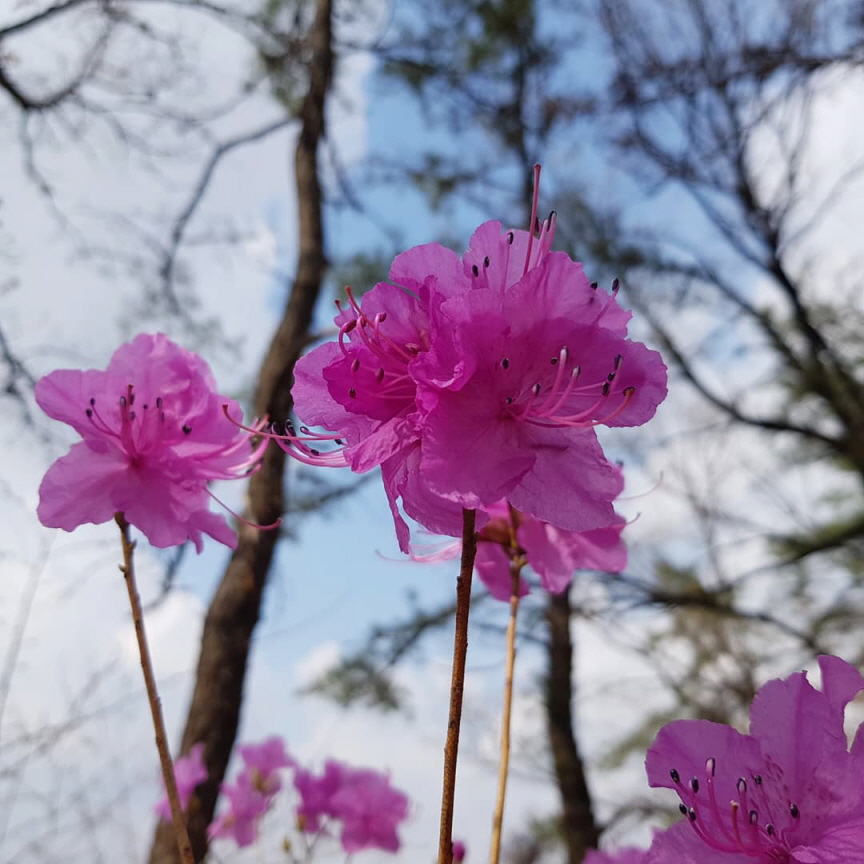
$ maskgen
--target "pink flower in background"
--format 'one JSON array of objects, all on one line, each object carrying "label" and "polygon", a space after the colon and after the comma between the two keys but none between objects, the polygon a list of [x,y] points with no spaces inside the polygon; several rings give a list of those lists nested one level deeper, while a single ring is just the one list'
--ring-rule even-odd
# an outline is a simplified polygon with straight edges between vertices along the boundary
[{"label": "pink flower in background", "polygon": [[266,794],[275,794],[281,787],[281,781],[278,774],[280,769],[288,767],[296,767],[296,761],[286,753],[284,741],[278,736],[273,736],[258,744],[249,744],[240,746],[239,753],[245,765],[244,774],[248,775],[251,784]]},{"label": "pink flower in background", "polygon": [[374,771],[362,769],[349,769],[346,773],[343,784],[331,801],[334,815],[343,822],[341,842],[345,852],[353,853],[368,849],[379,849],[395,853],[401,847],[396,828],[408,815],[408,799],[405,794],[391,786],[388,777]]},{"label": "pink flower in background", "polygon": [[394,852],[400,847],[396,826],[408,816],[408,798],[401,792],[393,788],[385,775],[366,769],[356,769],[329,759],[321,776],[317,777],[310,772],[300,769],[295,773],[295,786],[302,799],[297,811],[298,821],[302,830],[313,833],[323,829],[322,816],[342,822],[341,843],[346,852],[351,853],[373,848]]},{"label": "pink flower in background", "polygon": [[[204,743],[197,743],[191,747],[187,755],[179,757],[174,764],[175,777],[177,785],[181,808],[185,810],[196,787],[207,779],[208,774],[203,762]],[[172,816],[167,794],[155,805],[155,811],[163,820],[170,821]]]},{"label": "pink flower in background", "polygon": [[256,838],[260,820],[269,808],[273,796],[256,787],[248,773],[244,772],[239,775],[234,783],[222,783],[220,787],[221,793],[228,798],[229,804],[228,809],[222,812],[208,828],[208,837],[213,838],[231,838],[240,848],[253,844]]},{"label": "pink flower in background", "polygon": [[35,394],[38,404],[49,416],[72,426],[83,438],[49,468],[40,487],[39,520],[45,525],[70,531],[84,523],[103,523],[121,511],[128,522],[143,532],[155,547],[169,547],[191,540],[200,553],[203,533],[233,548],[237,537],[223,517],[210,512],[208,485],[213,480],[245,477],[259,461],[266,442],[253,449],[249,434],[226,420],[222,406],[228,401],[233,414],[239,417],[239,406],[219,394],[209,368],[199,356],[176,345],[163,334],[143,334],[116,350],[105,371],[56,370],[37,383]]},{"label": "pink flower in background", "polygon": [[[620,535],[626,523],[623,517],[613,514],[614,523],[606,527],[582,532],[568,532],[512,509],[503,500],[483,510],[488,520],[479,532],[475,569],[486,587],[495,598],[507,602],[511,598],[512,584],[511,567],[514,562],[529,564],[539,577],[542,587],[552,593],[560,593],[566,589],[577,570],[590,569],[618,573],[626,567],[628,551]],[[461,552],[461,542],[456,542],[428,555],[413,554],[414,560],[423,562],[447,560],[458,557]],[[528,584],[520,578],[520,597],[529,592]]]},{"label": "pink flower in background", "polygon": [[646,767],[650,785],[671,788],[679,795],[683,820],[655,836],[648,861],[660,864],[848,864],[864,860],[864,725],[860,726],[850,751],[844,729],[844,708],[864,686],[864,677],[853,667],[837,657],[819,657],[823,691],[814,689],[803,672],[764,684],[754,699],[750,713],[750,735],[744,735],[725,725],[698,720],[677,720],[663,727],[647,754]]},{"label": "pink flower in background", "polygon": [[294,785],[300,796],[300,803],[297,808],[298,823],[303,831],[315,833],[321,830],[321,818],[335,816],[331,801],[341,788],[346,775],[347,767],[334,760],[328,760],[325,765],[323,774],[318,778],[313,772],[303,769],[297,769],[294,778]]},{"label": "pink flower in background", "polygon": [[620,850],[614,853],[607,853],[594,850],[589,851],[584,860],[583,864],[648,864],[648,852],[634,847],[628,847]]},{"label": "pink flower in background", "polygon": [[465,842],[459,841],[454,841],[452,845],[453,861],[457,864],[461,864],[465,859],[467,850]]}]

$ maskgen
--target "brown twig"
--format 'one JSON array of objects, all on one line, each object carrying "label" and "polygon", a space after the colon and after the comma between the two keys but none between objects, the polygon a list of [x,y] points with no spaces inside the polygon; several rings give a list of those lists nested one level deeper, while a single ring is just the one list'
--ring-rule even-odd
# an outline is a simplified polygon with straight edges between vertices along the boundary
[{"label": "brown twig", "polygon": [[127,587],[143,673],[154,727],[155,739],[171,813],[180,858],[183,864],[195,864],[194,857],[181,806],[161,708],[161,701],[158,693],[144,625],[142,609],[135,581],[133,558],[135,543],[130,540],[128,523],[123,513],[117,512],[114,519],[120,528],[124,562],[120,569],[123,574]]},{"label": "brown twig", "polygon": [[477,539],[475,531],[476,511],[464,509],[461,565],[458,580],[453,662],[448,727],[444,755],[444,772],[440,827],[438,864],[453,864],[452,834],[455,794],[456,773],[468,640],[468,624],[473,570],[477,547]]},{"label": "brown twig", "polygon": [[514,671],[516,652],[516,629],[520,595],[520,573],[524,562],[517,559],[510,562],[511,581],[510,612],[507,629],[506,644],[506,662],[504,696],[502,719],[499,771],[496,805],[493,816],[493,823],[490,850],[490,864],[498,864],[500,857],[504,809],[509,766],[511,730],[511,717]]}]

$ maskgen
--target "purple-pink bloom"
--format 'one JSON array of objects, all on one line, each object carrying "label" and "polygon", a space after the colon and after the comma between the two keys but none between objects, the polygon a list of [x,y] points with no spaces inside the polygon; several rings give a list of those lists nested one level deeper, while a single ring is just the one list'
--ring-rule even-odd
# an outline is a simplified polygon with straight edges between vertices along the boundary
[{"label": "purple-pink bloom", "polygon": [[[282,443],[295,458],[316,465],[348,465],[359,473],[380,465],[401,548],[408,552],[408,529],[398,507],[433,532],[459,536],[462,508],[487,508],[504,498],[523,512],[570,532],[607,527],[615,521],[611,503],[621,490],[620,472],[606,460],[593,429],[598,425],[638,425],[649,419],[666,393],[666,369],[657,353],[625,338],[629,314],[618,305],[616,288],[610,295],[598,288],[566,254],[550,252],[555,218],[548,219],[536,238],[523,231],[503,231],[499,222],[488,222],[477,229],[463,258],[436,244],[415,247],[396,257],[390,272],[391,283],[380,283],[358,302],[349,292],[349,305],[338,314],[339,340],[316,349],[297,364],[293,393],[297,411],[305,422],[333,430],[331,435],[291,429]],[[336,443],[340,449],[320,452],[321,443]]]},{"label": "purple-pink bloom", "polygon": [[280,736],[273,736],[258,744],[248,744],[240,746],[239,753],[245,765],[245,771],[253,785],[266,794],[272,795],[279,791],[282,785],[277,772],[284,767],[296,767],[296,761],[286,753],[284,741]]},{"label": "purple-pink bloom", "polygon": [[269,808],[272,796],[256,787],[249,773],[243,771],[233,783],[222,783],[220,787],[221,793],[228,798],[229,804],[228,809],[222,812],[208,827],[209,838],[232,838],[239,848],[253,844],[256,838],[259,821]]},{"label": "purple-pink bloom", "polygon": [[367,849],[379,849],[395,853],[401,847],[397,832],[397,825],[408,817],[408,799],[405,794],[391,786],[388,777],[375,771],[363,769],[349,769],[346,773],[343,784],[331,801],[334,815],[344,823],[340,840],[344,850],[350,854]]},{"label": "purple-pink bloom", "polygon": [[368,769],[356,769],[334,760],[328,760],[322,775],[318,778],[311,772],[302,769],[296,770],[294,782],[302,800],[297,809],[298,823],[303,831],[315,833],[322,829],[322,816],[342,822],[341,843],[346,852],[352,853],[372,848],[393,852],[398,850],[400,845],[396,829],[398,824],[408,816],[408,799],[404,794],[391,786],[388,778],[384,775]]},{"label": "purple-pink bloom", "polygon": [[317,833],[321,827],[321,817],[335,816],[331,801],[342,786],[348,767],[334,760],[329,760],[325,763],[324,772],[320,777],[305,769],[298,769],[294,776],[294,785],[300,796],[300,803],[297,808],[298,823],[301,830],[311,833]]},{"label": "purple-pink bloom", "polygon": [[453,841],[452,845],[453,861],[457,864],[461,864],[465,859],[467,851],[466,844],[461,841]]},{"label": "purple-pink bloom", "polygon": [[864,723],[858,730],[850,750],[844,728],[844,708],[864,686],[864,679],[858,670],[837,657],[819,657],[823,691],[815,690],[803,672],[766,683],[755,696],[750,713],[750,734],[744,735],[725,725],[699,720],[678,720],[663,727],[647,754],[646,767],[650,785],[672,788],[679,796],[683,819],[667,831],[656,834],[648,861],[660,864],[848,864],[864,860]]},{"label": "purple-pink bloom", "polygon": [[[610,526],[582,532],[569,532],[517,511],[502,500],[483,510],[488,520],[479,532],[475,568],[485,586],[495,598],[508,602],[512,592],[512,566],[524,563],[530,565],[540,578],[542,587],[552,593],[563,592],[573,579],[574,572],[581,569],[593,569],[609,572],[619,572],[626,567],[627,549],[620,535],[626,523],[623,517],[613,514],[614,522]],[[428,555],[412,555],[416,561],[439,561],[459,557],[462,543],[458,541]],[[528,583],[520,578],[520,597],[529,592]]]},{"label": "purple-pink bloom", "polygon": [[[204,743],[199,742],[192,746],[187,754],[178,758],[174,764],[175,777],[181,808],[185,810],[196,787],[208,778],[207,770],[203,762]],[[172,817],[169,800],[166,794],[155,806],[155,811],[163,820],[170,821]]]},{"label": "purple-pink bloom", "polygon": [[203,533],[233,548],[237,537],[223,517],[210,512],[208,485],[212,480],[242,478],[258,463],[266,442],[252,449],[249,434],[225,419],[222,406],[227,403],[233,416],[239,416],[238,404],[218,394],[209,366],[199,356],[176,345],[163,334],[142,334],[115,351],[106,370],[57,370],[36,383],[36,401],[49,416],[72,426],[83,438],[49,468],[40,486],[39,520],[45,525],[70,531],[84,523],[103,523],[121,511],[128,522],[143,532],[155,547],[170,547],[191,540],[200,553]]}]

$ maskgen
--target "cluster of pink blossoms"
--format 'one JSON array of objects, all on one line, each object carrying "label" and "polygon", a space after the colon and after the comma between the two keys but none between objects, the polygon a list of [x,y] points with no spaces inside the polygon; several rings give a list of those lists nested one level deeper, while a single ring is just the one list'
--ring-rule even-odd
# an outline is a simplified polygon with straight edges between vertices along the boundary
[{"label": "cluster of pink blossoms", "polygon": [[728,726],[702,720],[681,720],[666,724],[647,753],[646,768],[650,785],[672,789],[678,796],[682,819],[668,830],[657,832],[649,851],[629,849],[614,855],[590,852],[585,864],[853,864],[864,860],[864,723],[859,727],[850,748],[844,728],[845,707],[864,687],[864,678],[856,668],[836,657],[819,657],[823,690],[815,690],[803,672],[766,683],[755,697],[750,710],[750,733],[745,735]]},{"label": "cluster of pink blossoms", "polygon": [[621,471],[606,459],[596,437],[595,426],[636,426],[650,419],[666,392],[666,369],[658,353],[626,338],[629,313],[618,305],[617,284],[609,294],[587,279],[580,264],[551,249],[555,225],[554,214],[543,223],[538,237],[488,221],[477,229],[463,258],[436,243],[415,247],[394,259],[389,282],[381,282],[357,301],[351,292],[338,314],[339,340],[318,347],[297,363],[293,393],[297,414],[308,424],[333,431],[319,434],[304,426],[276,439],[295,458],[310,465],[349,466],[358,473],[380,466],[401,549],[409,552],[409,530],[399,507],[430,531],[458,537],[462,530],[462,508],[478,509],[478,527],[503,500],[526,516],[565,532],[587,532],[619,524],[612,503],[622,489]]},{"label": "cluster of pink blossoms", "polygon": [[[210,838],[230,838],[240,847],[250,846],[255,840],[261,820],[282,788],[281,770],[294,770],[294,787],[299,797],[296,812],[298,829],[306,833],[319,834],[341,823],[340,840],[343,848],[349,855],[369,848],[395,852],[401,847],[396,828],[409,814],[409,801],[405,794],[391,786],[387,776],[368,769],[358,769],[334,760],[328,760],[320,776],[301,767],[286,751],[283,740],[276,735],[256,745],[244,745],[238,749],[244,766],[232,783],[223,782],[220,788],[229,805],[208,828]],[[175,774],[182,807],[187,807],[196,786],[208,777],[203,762],[203,744],[198,744],[175,762]],[[164,819],[170,819],[169,800],[165,797],[156,804],[156,812]]]}]

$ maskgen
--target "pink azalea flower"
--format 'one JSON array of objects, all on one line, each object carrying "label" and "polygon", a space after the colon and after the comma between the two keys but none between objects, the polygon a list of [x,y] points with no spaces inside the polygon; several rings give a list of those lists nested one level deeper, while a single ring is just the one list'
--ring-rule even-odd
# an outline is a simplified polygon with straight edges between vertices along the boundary
[{"label": "pink azalea flower", "polygon": [[303,831],[317,833],[321,828],[321,818],[335,816],[332,799],[342,787],[348,770],[346,766],[334,760],[328,760],[325,765],[323,774],[318,778],[313,772],[300,768],[294,774],[294,785],[300,796],[300,803],[297,809],[298,823]]},{"label": "pink azalea flower", "polygon": [[229,799],[229,806],[208,828],[209,838],[231,838],[241,848],[250,845],[256,840],[259,821],[269,808],[273,796],[256,787],[249,773],[243,771],[233,784],[222,783],[220,787],[221,793]]},{"label": "pink azalea flower", "polygon": [[468,509],[489,506],[504,497],[519,510],[570,532],[605,527],[613,521],[611,501],[621,492],[621,473],[607,461],[594,433],[596,425],[639,425],[651,418],[666,392],[666,370],[659,354],[625,338],[622,314],[614,297],[599,296],[578,265],[562,253],[550,253],[514,285],[500,285],[452,296],[440,304],[433,322],[430,351],[418,361],[418,403],[424,411],[420,472],[431,491]]},{"label": "pink azalea flower", "polygon": [[[529,516],[512,511],[504,500],[484,509],[488,520],[479,533],[475,569],[492,596],[506,602],[510,600],[512,587],[511,566],[514,558],[523,558],[539,576],[543,588],[553,593],[563,592],[573,579],[576,570],[593,569],[609,572],[619,572],[626,567],[627,549],[620,535],[626,523],[622,516],[614,515],[614,523],[606,527],[582,532],[568,532]],[[440,561],[459,557],[462,543],[457,542],[429,555],[411,555],[417,561]],[[529,593],[528,583],[520,579],[520,597]],[[513,526],[513,512],[517,522]]]},{"label": "pink azalea flower", "polygon": [[344,850],[350,854],[367,849],[379,849],[390,852],[397,852],[401,845],[396,830],[398,824],[408,817],[408,797],[392,787],[387,776],[370,770],[350,769],[340,789],[331,800],[334,815],[344,822],[340,840]]},{"label": "pink azalea flower", "polygon": [[454,864],[461,864],[465,859],[467,850],[465,842],[460,841],[453,841],[452,848]]},{"label": "pink azalea flower", "polygon": [[[203,762],[204,743],[197,743],[191,747],[187,755],[179,757],[174,764],[175,777],[177,785],[181,808],[185,810],[196,787],[207,779],[208,774]],[[172,816],[167,794],[155,805],[155,811],[163,820],[170,821]]]},{"label": "pink azalea flower", "polygon": [[385,775],[366,769],[355,769],[330,759],[326,764],[321,778],[301,769],[295,773],[295,786],[301,797],[301,803],[297,810],[298,820],[302,830],[313,833],[322,829],[322,816],[342,821],[341,842],[344,850],[349,853],[375,848],[395,853],[401,845],[395,828],[408,816],[408,798],[401,792],[393,788]]},{"label": "pink azalea flower", "polygon": [[[319,347],[297,364],[293,393],[298,413],[307,423],[333,430],[331,435],[291,429],[280,443],[298,460],[317,465],[347,465],[359,473],[380,465],[401,548],[408,552],[408,529],[398,507],[433,532],[459,536],[462,508],[485,508],[505,498],[522,511],[571,532],[607,527],[615,521],[611,502],[621,490],[620,472],[605,459],[593,429],[597,425],[638,425],[648,420],[665,394],[666,370],[658,354],[625,338],[629,314],[618,306],[615,289],[610,296],[586,279],[581,266],[562,253],[550,253],[555,217],[549,217],[537,239],[527,232],[503,231],[499,222],[481,224],[462,259],[438,244],[415,247],[395,258],[388,283],[380,283],[358,303],[349,292],[349,306],[337,316],[339,341]],[[320,451],[329,442],[340,449]]]},{"label": "pink azalea flower", "polygon": [[754,699],[750,713],[750,735],[744,735],[725,725],[698,720],[673,721],[662,729],[647,754],[646,767],[650,785],[672,788],[679,796],[683,820],[655,836],[648,861],[660,864],[848,864],[864,860],[864,725],[860,727],[850,750],[844,730],[844,708],[864,686],[864,677],[853,667],[837,657],[819,657],[823,691],[814,689],[803,672],[765,684]]},{"label": "pink azalea flower", "polygon": [[281,789],[281,781],[278,775],[279,770],[286,767],[296,767],[296,761],[286,753],[284,741],[278,736],[273,736],[258,744],[245,744],[238,749],[245,766],[245,772],[254,786],[266,794],[273,795]]},{"label": "pink azalea flower", "polygon": [[213,480],[245,477],[258,462],[266,443],[250,448],[250,435],[226,420],[222,407],[227,401],[234,416],[240,416],[237,404],[218,394],[209,367],[199,356],[176,345],[163,334],[141,335],[117,349],[105,370],[58,370],[39,380],[35,392],[37,402],[48,415],[73,427],[83,438],[49,468],[40,487],[39,520],[45,525],[70,531],[84,523],[103,523],[122,511],[127,521],[143,532],[155,547],[170,547],[191,539],[200,553],[203,533],[233,548],[237,537],[223,517],[210,512],[208,484]]},{"label": "pink azalea flower", "polygon": [[584,864],[648,864],[648,854],[646,850],[642,850],[634,847],[630,847],[621,849],[614,853],[607,853],[594,850],[589,851],[584,860]]}]

